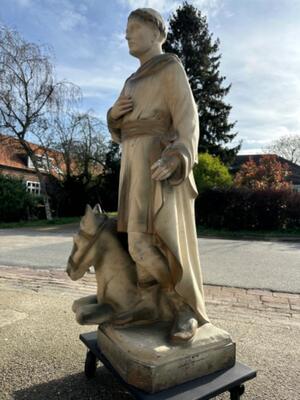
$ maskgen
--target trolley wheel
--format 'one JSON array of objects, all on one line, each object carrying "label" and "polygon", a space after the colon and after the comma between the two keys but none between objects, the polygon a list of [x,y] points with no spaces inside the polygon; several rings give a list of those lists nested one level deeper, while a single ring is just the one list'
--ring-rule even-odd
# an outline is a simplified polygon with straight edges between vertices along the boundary
[{"label": "trolley wheel", "polygon": [[85,374],[85,376],[89,379],[93,378],[95,376],[97,364],[97,359],[95,355],[89,350],[86,355],[85,366],[84,370]]},{"label": "trolley wheel", "polygon": [[236,387],[230,390],[230,399],[233,400],[239,400],[241,395],[243,395],[245,391],[245,387],[242,383],[242,385]]}]

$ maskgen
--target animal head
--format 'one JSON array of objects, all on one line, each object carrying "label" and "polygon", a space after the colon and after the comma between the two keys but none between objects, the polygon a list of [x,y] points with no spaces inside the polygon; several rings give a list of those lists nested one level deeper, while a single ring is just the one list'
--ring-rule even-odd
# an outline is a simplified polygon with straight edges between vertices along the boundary
[{"label": "animal head", "polygon": [[80,228],[73,238],[73,247],[68,260],[66,271],[72,280],[77,280],[81,278],[89,268],[94,265],[96,253],[94,245],[100,232],[101,228],[107,219],[106,215],[101,213],[101,209],[99,205],[96,205],[93,209],[87,204],[84,216],[81,219],[80,224]]}]

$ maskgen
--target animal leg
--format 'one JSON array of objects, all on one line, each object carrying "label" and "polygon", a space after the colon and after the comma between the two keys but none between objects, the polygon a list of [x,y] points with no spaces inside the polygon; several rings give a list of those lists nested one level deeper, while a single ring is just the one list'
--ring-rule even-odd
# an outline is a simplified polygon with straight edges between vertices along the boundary
[{"label": "animal leg", "polygon": [[83,297],[78,299],[73,302],[72,309],[73,312],[76,313],[78,309],[79,308],[86,305],[97,304],[97,296],[95,295],[91,295],[89,296]]},{"label": "animal leg", "polygon": [[82,306],[77,309],[76,314],[76,318],[77,322],[81,325],[97,325],[107,321],[111,320],[114,314],[113,308],[107,304],[88,304]]}]

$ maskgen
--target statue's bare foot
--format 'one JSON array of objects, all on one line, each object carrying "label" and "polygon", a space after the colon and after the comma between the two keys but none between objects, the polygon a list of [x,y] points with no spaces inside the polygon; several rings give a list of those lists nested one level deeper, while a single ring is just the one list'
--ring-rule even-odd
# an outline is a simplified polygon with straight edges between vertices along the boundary
[{"label": "statue's bare foot", "polygon": [[193,312],[184,310],[186,311],[179,311],[172,327],[171,334],[171,343],[176,344],[182,344],[192,339],[196,333],[198,326],[198,322]]}]

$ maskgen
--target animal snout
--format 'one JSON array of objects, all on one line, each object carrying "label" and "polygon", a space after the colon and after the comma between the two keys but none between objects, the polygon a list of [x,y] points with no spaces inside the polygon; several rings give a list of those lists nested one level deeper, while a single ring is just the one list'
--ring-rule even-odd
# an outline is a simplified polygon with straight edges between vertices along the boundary
[{"label": "animal snout", "polygon": [[70,264],[68,264],[66,270],[67,273],[71,280],[75,280],[74,281],[78,279],[76,276],[76,274],[74,274],[74,272]]}]

